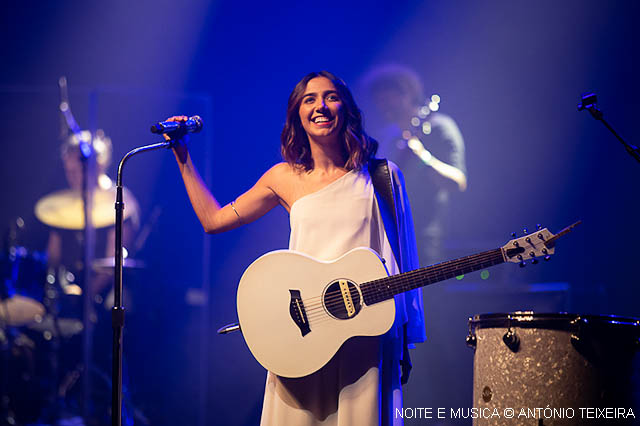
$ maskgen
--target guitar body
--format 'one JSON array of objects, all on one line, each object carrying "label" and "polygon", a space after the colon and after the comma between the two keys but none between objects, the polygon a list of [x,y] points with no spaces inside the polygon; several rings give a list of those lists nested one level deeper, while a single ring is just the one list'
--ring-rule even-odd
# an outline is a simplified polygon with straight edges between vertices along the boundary
[{"label": "guitar body", "polygon": [[545,228],[511,240],[503,247],[448,261],[389,277],[382,260],[372,249],[356,248],[334,261],[324,262],[293,251],[283,250],[267,253],[252,263],[244,273],[238,286],[237,301],[239,324],[249,349],[260,364],[279,376],[293,378],[308,376],[321,368],[331,359],[346,340],[352,337],[382,335],[391,328],[395,318],[395,295],[505,262],[517,263],[524,267],[526,261],[538,264],[538,256],[548,260],[554,252],[556,240],[569,232],[581,222],[577,222],[554,235]]},{"label": "guitar body", "polygon": [[391,328],[395,318],[395,304],[393,298],[368,306],[364,303],[359,284],[389,276],[384,263],[374,251],[367,248],[357,248],[330,262],[319,261],[303,254],[287,250],[274,251],[261,256],[248,267],[240,280],[237,296],[237,307],[240,326],[247,345],[257,361],[270,371],[282,377],[296,378],[309,375],[320,369],[331,359],[346,340],[355,336],[374,336],[383,334]]}]

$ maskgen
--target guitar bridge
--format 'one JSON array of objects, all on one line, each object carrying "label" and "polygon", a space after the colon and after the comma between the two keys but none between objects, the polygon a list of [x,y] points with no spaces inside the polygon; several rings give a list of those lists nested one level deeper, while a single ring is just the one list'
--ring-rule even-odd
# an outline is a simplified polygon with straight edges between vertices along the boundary
[{"label": "guitar bridge", "polygon": [[309,322],[307,317],[305,308],[299,290],[293,290],[289,289],[291,297],[289,310],[291,318],[294,322],[299,328],[303,337],[310,332]]}]

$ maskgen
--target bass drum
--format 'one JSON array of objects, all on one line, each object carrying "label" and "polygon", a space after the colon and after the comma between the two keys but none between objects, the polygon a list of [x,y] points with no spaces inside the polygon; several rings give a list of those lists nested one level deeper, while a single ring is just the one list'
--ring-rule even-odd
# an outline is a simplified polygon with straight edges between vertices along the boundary
[{"label": "bass drum", "polygon": [[[467,343],[475,349],[473,395],[475,412],[474,425],[576,425],[588,422],[625,425],[637,424],[640,414],[640,319],[560,313],[542,314],[531,312],[508,313],[477,315],[469,320],[469,332]],[[492,416],[496,409],[500,417]],[[631,408],[635,417],[628,416]]]}]

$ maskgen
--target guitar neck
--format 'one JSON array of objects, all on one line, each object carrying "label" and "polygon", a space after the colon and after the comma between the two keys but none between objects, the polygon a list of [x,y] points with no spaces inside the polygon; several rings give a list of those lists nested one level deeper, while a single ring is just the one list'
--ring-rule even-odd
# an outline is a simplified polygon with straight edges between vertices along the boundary
[{"label": "guitar neck", "polygon": [[498,248],[477,254],[448,261],[400,274],[364,283],[360,286],[365,304],[370,305],[390,299],[398,294],[442,281],[461,275],[503,263],[504,259],[502,249]]}]

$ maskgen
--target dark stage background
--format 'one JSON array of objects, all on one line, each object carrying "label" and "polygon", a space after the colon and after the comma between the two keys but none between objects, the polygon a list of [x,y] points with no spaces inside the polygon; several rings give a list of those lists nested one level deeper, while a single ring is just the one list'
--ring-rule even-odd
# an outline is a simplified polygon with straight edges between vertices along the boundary
[{"label": "dark stage background", "polygon": [[[225,204],[250,187],[279,158],[279,135],[284,122],[287,97],[296,82],[309,71],[327,69],[342,77],[353,89],[367,118],[372,116],[359,82],[374,65],[391,62],[412,66],[423,78],[427,93],[441,95],[441,110],[455,118],[465,138],[469,189],[455,197],[452,220],[456,225],[445,244],[451,257],[497,247],[508,241],[510,232],[541,223],[555,232],[580,218],[584,224],[561,242],[550,262],[520,269],[511,264],[493,268],[487,280],[474,273],[424,290],[428,341],[413,352],[414,374],[404,393],[406,407],[471,407],[473,352],[464,345],[469,315],[523,310],[640,316],[637,268],[640,206],[638,187],[640,167],[602,125],[575,108],[583,91],[596,91],[605,117],[627,141],[640,145],[637,121],[639,89],[637,59],[639,3],[632,1],[544,1],[532,3],[499,1],[309,2],[285,1],[276,3],[216,1],[162,2],[15,2],[5,7],[1,18],[0,117],[3,139],[0,148],[1,225],[5,227],[18,215],[33,223],[33,205],[42,196],[65,185],[57,141],[59,130],[57,79],[63,74],[69,78],[71,105],[81,127],[104,129],[114,142],[114,164],[131,148],[159,140],[147,132],[150,124],[173,114],[202,115],[206,130],[191,139],[194,160],[220,202]],[[259,255],[288,245],[288,215],[280,208],[255,223],[226,234],[205,236],[187,199],[172,153],[159,151],[138,156],[127,165],[124,182],[139,199],[143,224],[153,224],[147,243],[135,256],[148,266],[124,278],[134,294],[134,311],[127,321],[124,344],[133,402],[154,425],[256,425],[260,416],[265,372],[250,354],[239,333],[218,337],[214,329],[235,320],[235,289],[244,268]],[[32,250],[44,248],[35,224],[27,242]],[[429,423],[415,419],[406,424]]]}]

